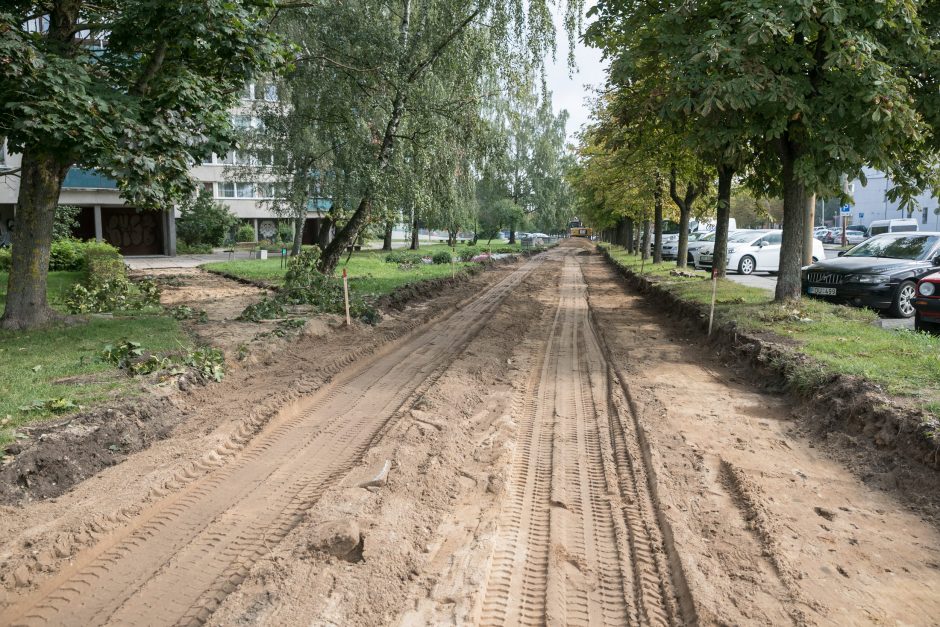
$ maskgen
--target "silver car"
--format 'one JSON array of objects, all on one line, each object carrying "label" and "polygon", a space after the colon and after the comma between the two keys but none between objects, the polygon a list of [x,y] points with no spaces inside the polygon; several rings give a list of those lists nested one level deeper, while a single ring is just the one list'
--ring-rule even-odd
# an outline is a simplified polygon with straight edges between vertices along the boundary
[{"label": "silver car", "polygon": [[[699,248],[704,244],[714,241],[715,231],[690,232],[687,247],[687,260],[690,265],[696,263],[696,254]],[[664,242],[662,248],[663,259],[672,260],[677,259],[678,251],[678,237],[676,234],[675,239],[671,239]]]}]

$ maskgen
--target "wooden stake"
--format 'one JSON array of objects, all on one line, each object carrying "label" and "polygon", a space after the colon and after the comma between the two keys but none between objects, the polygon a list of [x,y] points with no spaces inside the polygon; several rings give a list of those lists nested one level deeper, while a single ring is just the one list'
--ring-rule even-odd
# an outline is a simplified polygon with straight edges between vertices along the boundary
[{"label": "wooden stake", "polygon": [[346,323],[346,327],[351,326],[350,314],[349,301],[348,286],[347,271],[345,267],[343,270],[343,277],[344,297],[345,305]]},{"label": "wooden stake", "polygon": [[708,331],[708,336],[710,336],[712,331],[713,322],[715,305],[716,301],[717,279],[717,274],[713,266],[712,275],[712,280],[713,286],[710,311]]}]

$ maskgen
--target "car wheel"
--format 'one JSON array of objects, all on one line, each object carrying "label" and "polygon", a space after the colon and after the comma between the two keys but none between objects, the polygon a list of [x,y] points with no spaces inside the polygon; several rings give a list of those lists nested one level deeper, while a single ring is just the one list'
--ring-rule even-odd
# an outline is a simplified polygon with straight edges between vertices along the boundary
[{"label": "car wheel", "polygon": [[692,254],[690,252],[687,256],[687,262],[694,265],[694,258]]},{"label": "car wheel", "polygon": [[912,301],[916,295],[916,287],[914,283],[910,281],[903,281],[899,286],[895,294],[894,300],[891,305],[890,312],[893,316],[900,318],[909,318],[914,315],[915,311]]},{"label": "car wheel", "polygon": [[755,259],[747,254],[739,261],[738,270],[739,273],[745,275],[749,275],[753,273],[755,268]]}]

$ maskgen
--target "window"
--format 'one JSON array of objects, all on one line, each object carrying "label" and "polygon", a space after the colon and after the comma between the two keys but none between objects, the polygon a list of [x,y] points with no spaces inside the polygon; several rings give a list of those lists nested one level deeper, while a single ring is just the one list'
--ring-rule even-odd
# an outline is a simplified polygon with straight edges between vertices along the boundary
[{"label": "window", "polygon": [[782,234],[778,233],[772,233],[763,238],[765,244],[774,245],[781,244],[782,240]]},{"label": "window", "polygon": [[219,182],[218,185],[219,193],[218,191],[218,196],[222,198],[236,198],[235,186],[235,182]]},{"label": "window", "polygon": [[252,183],[247,183],[244,182],[236,184],[236,196],[239,198],[255,198],[255,185]]},{"label": "window", "polygon": [[268,84],[264,86],[264,100],[270,102],[274,102],[278,101],[278,95],[277,86],[273,84]]},{"label": "window", "polygon": [[254,85],[250,83],[245,85],[241,97],[244,100],[254,100]]}]

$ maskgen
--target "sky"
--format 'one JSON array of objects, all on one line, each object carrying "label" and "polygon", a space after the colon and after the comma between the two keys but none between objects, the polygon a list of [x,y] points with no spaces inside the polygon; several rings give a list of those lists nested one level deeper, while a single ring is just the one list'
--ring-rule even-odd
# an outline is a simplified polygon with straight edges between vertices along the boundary
[{"label": "sky", "polygon": [[556,113],[565,108],[569,113],[567,132],[569,141],[576,144],[576,135],[580,128],[589,121],[590,109],[585,100],[593,95],[592,90],[603,86],[606,77],[605,64],[602,64],[600,51],[586,46],[579,41],[575,49],[575,59],[577,67],[570,77],[567,61],[567,34],[564,30],[559,9],[554,8],[558,45],[555,63],[547,62],[546,77],[548,87],[553,93],[553,105]]}]

